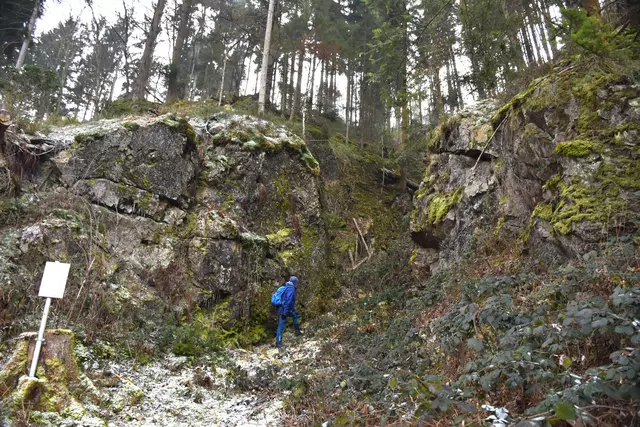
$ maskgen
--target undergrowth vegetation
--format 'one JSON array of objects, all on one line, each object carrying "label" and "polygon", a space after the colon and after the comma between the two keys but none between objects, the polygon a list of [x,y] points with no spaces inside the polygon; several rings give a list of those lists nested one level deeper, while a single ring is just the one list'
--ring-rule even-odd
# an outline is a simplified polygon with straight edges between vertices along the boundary
[{"label": "undergrowth vegetation", "polygon": [[345,299],[337,310],[319,319],[317,334],[328,340],[322,356],[337,367],[336,371],[313,376],[308,385],[309,393],[290,401],[293,413],[312,412],[316,423],[331,417],[337,425],[439,424],[480,423],[492,416],[505,422],[520,420],[547,421],[555,425],[562,420],[579,420],[586,425],[630,425],[637,421],[637,408],[639,400],[638,373],[640,369],[640,288],[634,285],[640,281],[640,258],[634,241],[613,239],[599,251],[586,254],[582,260],[543,274],[523,273],[513,276],[485,276],[470,280],[467,272],[433,277],[420,289],[402,290],[387,278],[377,289]]}]

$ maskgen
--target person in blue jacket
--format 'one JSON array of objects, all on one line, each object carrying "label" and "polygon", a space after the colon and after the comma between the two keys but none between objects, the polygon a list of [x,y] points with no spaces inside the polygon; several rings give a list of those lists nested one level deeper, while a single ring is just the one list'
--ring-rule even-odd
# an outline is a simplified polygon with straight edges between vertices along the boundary
[{"label": "person in blue jacket", "polygon": [[279,316],[279,322],[276,335],[276,347],[281,348],[283,347],[282,339],[282,335],[286,325],[288,317],[292,317],[293,319],[295,335],[301,335],[300,325],[298,315],[295,309],[296,295],[297,286],[300,282],[296,276],[291,276],[289,280],[285,285],[285,289],[281,297],[282,303],[279,307],[277,312]]}]

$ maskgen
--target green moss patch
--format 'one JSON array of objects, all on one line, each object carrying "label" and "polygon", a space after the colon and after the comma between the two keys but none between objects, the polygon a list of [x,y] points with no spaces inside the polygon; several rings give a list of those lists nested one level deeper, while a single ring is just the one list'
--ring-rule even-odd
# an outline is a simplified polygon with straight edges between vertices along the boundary
[{"label": "green moss patch", "polygon": [[284,228],[273,234],[269,234],[265,237],[271,245],[280,245],[287,242],[293,230],[289,228]]},{"label": "green moss patch", "polygon": [[532,218],[539,218],[549,222],[558,233],[565,235],[573,231],[575,225],[585,222],[599,223],[606,227],[613,225],[628,214],[628,204],[625,200],[618,198],[602,189],[600,185],[590,186],[579,182],[568,185],[562,182],[557,185],[560,192],[560,201],[554,205],[546,203],[537,205],[532,214]]},{"label": "green moss patch", "polygon": [[584,157],[592,153],[595,149],[594,144],[588,141],[584,140],[573,140],[571,141],[561,142],[556,145],[554,152],[559,155],[567,157]]},{"label": "green moss patch", "polygon": [[458,204],[462,197],[463,193],[463,187],[459,187],[453,194],[437,194],[431,199],[428,205],[428,223],[433,225],[442,222],[448,213],[454,206]]}]

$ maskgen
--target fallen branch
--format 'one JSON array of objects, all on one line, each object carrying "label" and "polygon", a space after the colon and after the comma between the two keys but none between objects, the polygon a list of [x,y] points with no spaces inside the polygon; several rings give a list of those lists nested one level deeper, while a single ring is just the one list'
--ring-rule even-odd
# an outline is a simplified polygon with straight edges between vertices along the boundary
[{"label": "fallen branch", "polygon": [[[400,181],[400,175],[386,168],[382,168],[381,171],[382,172],[384,177],[389,177],[390,179],[389,185],[390,184],[394,184]],[[415,192],[419,189],[419,184],[417,184],[407,179],[406,182],[407,187],[411,190]],[[383,186],[387,183],[383,182]]]},{"label": "fallen branch", "polygon": [[362,241],[369,256],[370,258],[372,254],[361,231],[357,222],[355,218],[353,218],[353,222],[358,233]]}]

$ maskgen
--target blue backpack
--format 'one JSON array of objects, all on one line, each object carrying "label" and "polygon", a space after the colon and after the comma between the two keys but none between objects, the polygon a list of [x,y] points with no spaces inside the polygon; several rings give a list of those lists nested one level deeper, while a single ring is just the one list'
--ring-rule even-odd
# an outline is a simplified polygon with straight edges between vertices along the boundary
[{"label": "blue backpack", "polygon": [[281,306],[282,304],[282,295],[284,292],[286,287],[284,285],[280,287],[272,294],[271,300],[271,304],[276,307]]}]

